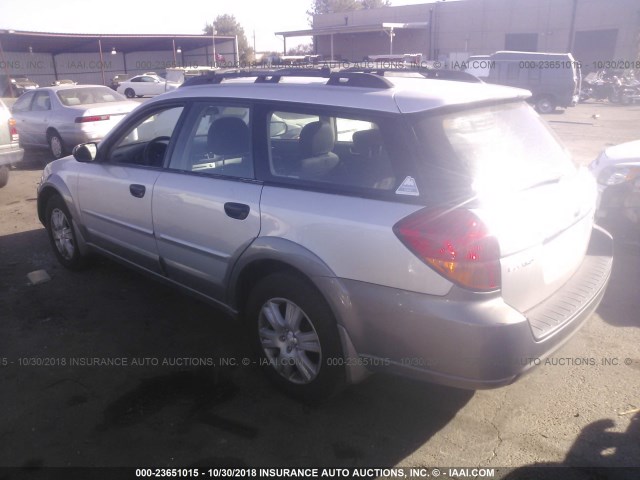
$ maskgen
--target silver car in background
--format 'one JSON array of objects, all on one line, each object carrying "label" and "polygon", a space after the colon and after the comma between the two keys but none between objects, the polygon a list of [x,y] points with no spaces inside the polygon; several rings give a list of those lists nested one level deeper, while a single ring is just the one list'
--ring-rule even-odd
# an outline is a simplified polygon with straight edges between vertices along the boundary
[{"label": "silver car in background", "polygon": [[98,85],[62,85],[40,88],[27,92],[18,99],[12,109],[20,139],[20,145],[30,147],[48,147],[55,159],[60,158],[71,151],[77,144],[99,141],[128,113],[135,109],[140,104],[129,100],[107,87]]},{"label": "silver car in background", "polygon": [[15,125],[15,121],[11,116],[11,112],[4,103],[0,99],[0,188],[5,186],[8,182],[9,174],[11,166],[23,160],[23,149],[19,147],[18,134]]}]

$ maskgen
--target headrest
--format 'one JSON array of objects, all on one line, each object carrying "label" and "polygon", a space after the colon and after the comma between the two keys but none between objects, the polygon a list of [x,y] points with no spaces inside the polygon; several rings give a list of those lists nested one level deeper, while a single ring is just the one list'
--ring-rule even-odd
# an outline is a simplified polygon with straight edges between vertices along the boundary
[{"label": "headrest", "polygon": [[379,155],[383,146],[383,140],[379,130],[377,129],[371,129],[369,130],[364,130],[358,131],[353,134],[353,151],[358,154],[370,157],[377,155]]},{"label": "headrest", "polygon": [[242,119],[235,117],[224,117],[215,120],[209,128],[207,142],[209,150],[216,155],[229,156],[233,155],[238,156],[242,156],[248,154],[251,149],[249,128]]},{"label": "headrest", "polygon": [[303,157],[312,157],[326,154],[334,148],[335,142],[335,134],[332,126],[328,122],[316,121],[308,124],[304,126],[300,133],[300,137],[299,141],[301,152]]}]

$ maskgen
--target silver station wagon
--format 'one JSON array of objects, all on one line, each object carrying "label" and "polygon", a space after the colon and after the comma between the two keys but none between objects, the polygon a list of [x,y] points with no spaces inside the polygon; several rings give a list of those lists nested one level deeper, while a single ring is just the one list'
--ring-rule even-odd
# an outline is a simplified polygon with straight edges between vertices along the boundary
[{"label": "silver station wagon", "polygon": [[90,253],[104,254],[216,304],[243,323],[266,375],[291,395],[310,400],[322,398],[379,370],[468,389],[500,387],[514,381],[536,363],[527,359],[546,357],[574,334],[597,307],[605,291],[612,265],[612,237],[593,223],[597,188],[588,170],[577,167],[543,121],[526,102],[528,91],[464,81],[464,77],[408,78],[383,72],[301,70],[218,74],[192,79],[179,89],[146,102],[117,125],[100,144],[78,145],[73,155],[46,165],[38,191],[38,211],[60,263],[74,270],[84,266]]}]

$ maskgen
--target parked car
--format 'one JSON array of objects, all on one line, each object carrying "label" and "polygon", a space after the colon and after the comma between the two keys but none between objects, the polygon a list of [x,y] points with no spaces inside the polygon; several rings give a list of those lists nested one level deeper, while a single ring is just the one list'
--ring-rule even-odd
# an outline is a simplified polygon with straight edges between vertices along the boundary
[{"label": "parked car", "polygon": [[31,147],[49,147],[54,158],[60,158],[70,151],[77,144],[101,140],[124,116],[138,106],[137,102],[130,101],[107,87],[98,85],[60,85],[62,86],[44,87],[29,92],[18,99],[11,110],[16,121],[21,145]]},{"label": "parked car", "polygon": [[0,75],[0,87],[2,87],[2,97],[18,97],[26,92],[39,87],[39,85],[24,76],[7,77],[6,75]]},{"label": "parked car", "polygon": [[[576,165],[542,119],[525,103],[529,92],[487,84],[437,79],[391,77],[360,72],[297,71],[289,76],[280,72],[254,72],[246,79],[214,74],[190,79],[178,90],[145,102],[97,144],[79,145],[72,156],[46,166],[38,190],[38,212],[59,262],[69,269],[83,268],[90,253],[103,254],[217,305],[244,324],[260,366],[272,381],[292,395],[315,401],[380,370],[462,388],[491,388],[509,384],[556,349],[581,327],[601,301],[611,272],[613,239],[593,222],[597,185],[587,169]],[[301,127],[299,135],[287,136],[291,123]]]},{"label": "parked car", "polygon": [[109,86],[114,90],[118,91],[117,90],[121,82],[131,79],[134,75],[132,74],[118,74],[113,77]]},{"label": "parked car", "polygon": [[0,99],[0,188],[6,186],[8,180],[11,167],[19,162],[23,160],[23,149],[19,147],[18,134],[15,125],[15,121],[11,116],[11,112],[4,103]]},{"label": "parked car", "polygon": [[135,76],[128,80],[121,81],[117,89],[118,92],[123,94],[128,98],[158,95],[175,89],[179,87],[179,83],[170,82],[155,74],[144,74]]},{"label": "parked car", "polygon": [[606,148],[591,164],[590,168],[598,183],[598,202],[597,217],[605,218],[619,213],[635,224],[640,224],[640,139]]},{"label": "parked car", "polygon": [[60,80],[56,80],[50,84],[52,85],[50,86],[69,85],[75,85],[78,83],[73,80],[69,79],[58,79]]},{"label": "parked car", "polygon": [[499,51],[487,56],[471,56],[468,60],[470,67],[465,71],[478,76],[486,82],[531,90],[532,95],[529,101],[541,113],[552,113],[558,107],[565,107],[575,106],[579,100],[581,85],[581,72],[580,65],[570,53],[521,52],[517,51]]}]

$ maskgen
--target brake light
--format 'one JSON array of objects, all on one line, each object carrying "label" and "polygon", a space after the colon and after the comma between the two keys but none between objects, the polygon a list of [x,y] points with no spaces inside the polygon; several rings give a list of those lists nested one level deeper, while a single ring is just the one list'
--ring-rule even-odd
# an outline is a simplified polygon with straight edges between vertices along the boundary
[{"label": "brake light", "polygon": [[78,117],[75,119],[75,123],[82,123],[100,121],[105,120],[109,120],[110,116],[111,115],[93,115],[95,116]]},{"label": "brake light", "polygon": [[501,277],[500,270],[500,252],[497,239],[491,235],[486,225],[474,214],[470,210],[459,209],[448,211],[422,209],[399,221],[393,228],[395,234],[406,247],[426,264],[451,281],[462,287],[475,291],[491,291],[500,288]]},{"label": "brake light", "polygon": [[9,132],[10,136],[12,142],[17,142],[19,139],[19,135],[16,127],[16,123],[15,119],[11,118],[8,121]]}]

